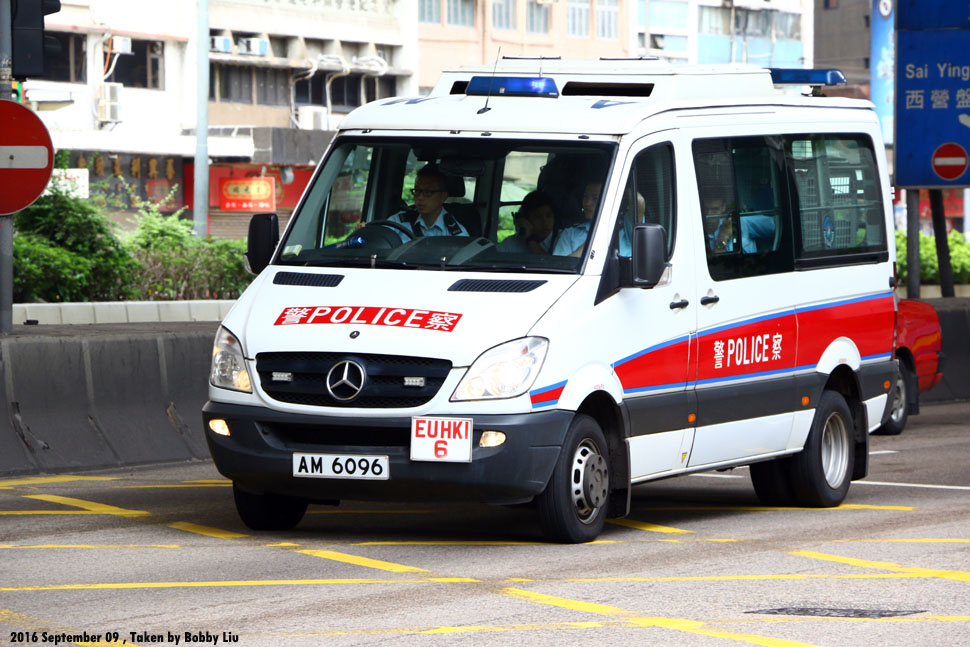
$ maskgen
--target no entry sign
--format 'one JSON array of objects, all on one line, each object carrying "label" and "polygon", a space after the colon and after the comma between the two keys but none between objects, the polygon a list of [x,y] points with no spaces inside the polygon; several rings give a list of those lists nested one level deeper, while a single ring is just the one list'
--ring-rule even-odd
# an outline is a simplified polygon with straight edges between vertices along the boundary
[{"label": "no entry sign", "polygon": [[935,173],[941,178],[949,181],[957,179],[966,171],[968,164],[968,159],[967,152],[960,144],[949,142],[938,147],[934,152],[932,156],[932,166]]},{"label": "no entry sign", "polygon": [[45,189],[51,177],[54,159],[52,142],[46,127],[33,111],[19,104],[0,99],[0,215],[12,214],[33,203]]}]

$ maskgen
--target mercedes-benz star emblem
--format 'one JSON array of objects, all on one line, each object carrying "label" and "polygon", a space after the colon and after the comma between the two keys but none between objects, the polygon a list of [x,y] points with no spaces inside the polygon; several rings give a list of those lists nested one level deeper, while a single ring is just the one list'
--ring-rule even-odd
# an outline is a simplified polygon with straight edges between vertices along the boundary
[{"label": "mercedes-benz star emblem", "polygon": [[328,373],[326,379],[327,390],[334,399],[344,402],[352,400],[358,396],[363,389],[366,378],[366,372],[360,364],[351,360],[344,360],[335,364]]}]

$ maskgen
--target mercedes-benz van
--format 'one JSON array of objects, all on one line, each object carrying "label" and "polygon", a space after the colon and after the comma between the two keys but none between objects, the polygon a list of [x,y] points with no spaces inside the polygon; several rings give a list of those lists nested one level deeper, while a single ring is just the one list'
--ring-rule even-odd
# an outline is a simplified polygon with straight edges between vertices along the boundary
[{"label": "mercedes-benz van", "polygon": [[779,91],[777,83],[823,85],[835,72],[771,70],[748,66],[672,66],[656,61],[501,60],[494,65],[446,71],[429,96],[376,100],[346,116],[281,236],[274,213],[252,218],[247,259],[258,275],[223,322],[215,341],[204,422],[208,444],[219,471],[232,481],[238,513],[255,530],[296,526],[310,503],[336,504],[341,500],[469,501],[508,504],[534,501],[541,527],[551,540],[582,543],[598,536],[606,518],[627,515],[633,485],[674,475],[749,465],[755,493],[766,505],[835,506],[867,471],[868,433],[881,424],[894,374],[894,243],[889,182],[879,124],[869,102]]}]

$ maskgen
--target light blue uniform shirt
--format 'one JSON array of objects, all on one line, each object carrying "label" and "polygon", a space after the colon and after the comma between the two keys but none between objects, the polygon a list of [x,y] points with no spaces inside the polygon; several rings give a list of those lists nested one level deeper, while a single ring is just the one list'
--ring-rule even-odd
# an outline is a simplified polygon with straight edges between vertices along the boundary
[{"label": "light blue uniform shirt", "polygon": [[[428,227],[425,223],[424,219],[419,215],[415,222],[415,228],[424,236],[450,236],[452,235],[445,223],[446,209],[443,208],[432,226]],[[406,212],[399,212],[387,218],[388,221],[398,223],[404,225],[410,232],[412,229],[411,225],[403,219]],[[461,232],[456,235],[465,236],[470,236],[467,230],[456,218],[455,222]],[[412,239],[402,232],[395,230],[404,243]]]},{"label": "light blue uniform shirt", "polygon": [[553,255],[568,256],[585,244],[588,237],[591,224],[591,221],[584,221],[562,230],[557,237],[553,250]]},{"label": "light blue uniform shirt", "polygon": [[[509,253],[533,253],[528,243],[527,239],[522,237],[517,234],[514,234],[504,239],[498,246],[499,251]],[[550,233],[540,244],[547,252],[551,249],[553,241],[553,233]]]}]

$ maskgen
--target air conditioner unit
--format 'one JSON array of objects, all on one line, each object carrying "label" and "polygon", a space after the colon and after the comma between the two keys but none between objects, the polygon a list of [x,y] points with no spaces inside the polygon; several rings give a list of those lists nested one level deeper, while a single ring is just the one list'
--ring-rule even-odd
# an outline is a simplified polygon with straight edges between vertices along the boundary
[{"label": "air conditioner unit", "polygon": [[301,106],[297,108],[297,121],[301,129],[310,130],[327,130],[328,128],[326,108],[321,106],[309,106]]},{"label": "air conditioner unit", "polygon": [[102,122],[120,122],[120,97],[123,84],[119,83],[114,83],[106,82],[101,85],[99,92],[98,105],[98,119]]},{"label": "air conditioner unit", "polygon": [[232,39],[228,36],[210,36],[210,51],[215,52],[228,53],[232,53]]},{"label": "air conditioner unit", "polygon": [[132,40],[130,37],[122,36],[113,36],[111,40],[111,49],[113,53],[120,54],[132,54]]},{"label": "air conditioner unit", "polygon": [[246,54],[263,56],[267,56],[269,52],[269,40],[265,38],[242,38],[239,42],[239,52],[242,54]]}]

